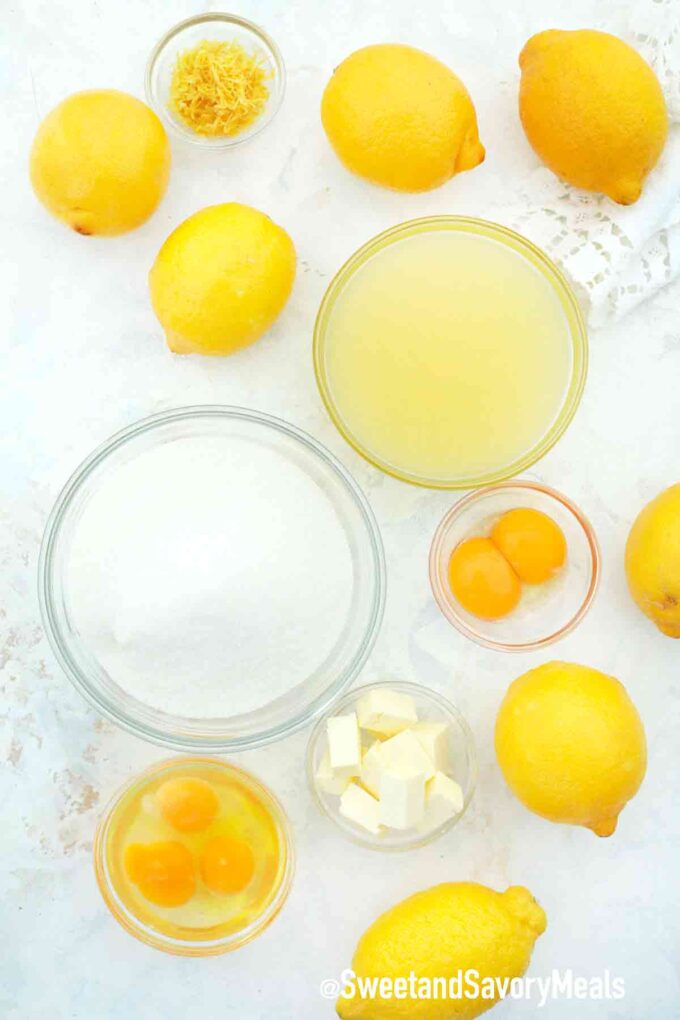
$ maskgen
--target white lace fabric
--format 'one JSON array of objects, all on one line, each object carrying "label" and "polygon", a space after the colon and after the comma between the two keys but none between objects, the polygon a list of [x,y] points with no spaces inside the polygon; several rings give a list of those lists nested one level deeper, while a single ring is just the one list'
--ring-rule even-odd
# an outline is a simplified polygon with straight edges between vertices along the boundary
[{"label": "white lace fabric", "polygon": [[653,67],[664,89],[671,123],[668,141],[660,161],[646,180],[642,196],[633,206],[619,206],[607,198],[575,189],[544,168],[537,168],[527,179],[519,192],[504,204],[496,217],[537,243],[563,268],[578,292],[590,324],[596,326],[615,321],[680,275],[680,0],[639,0],[631,15],[629,40]]}]

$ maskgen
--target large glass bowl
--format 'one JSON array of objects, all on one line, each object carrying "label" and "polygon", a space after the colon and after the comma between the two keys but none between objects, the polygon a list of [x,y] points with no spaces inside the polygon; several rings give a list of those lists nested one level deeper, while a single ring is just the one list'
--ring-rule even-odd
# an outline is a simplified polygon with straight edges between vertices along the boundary
[{"label": "large glass bowl", "polygon": [[[39,592],[44,629],[60,665],[78,690],[104,716],[140,737],[174,749],[222,753],[256,747],[289,735],[320,713],[354,680],[369,655],[381,624],[385,594],[385,562],[380,534],[369,504],[348,472],[323,446],[304,432],[280,420],[258,412],[233,407],[201,406],[169,411],[147,418],[116,434],[91,454],[70,478],[56,502],[45,531],[39,566]],[[285,677],[284,693],[248,712],[219,718],[187,718],[162,711],[131,696],[106,670],[79,633],[69,605],[69,554],[80,517],[87,503],[105,478],[139,454],[161,444],[169,444],[187,438],[215,437],[228,443],[262,444],[294,471],[304,472],[332,508],[349,550],[351,583],[347,616],[336,629],[339,635],[330,652],[309,675]],[[286,670],[285,656],[280,669]]]},{"label": "large glass bowl", "polygon": [[[321,303],[315,324],[313,353],[315,373],[320,394],[334,424],[351,447],[372,464],[386,473],[409,483],[437,489],[469,489],[484,486],[516,475],[530,466],[547,453],[566,430],[578,407],[585,384],[588,356],[586,329],[577,299],[567,279],[545,253],[523,236],[498,224],[479,219],[442,215],[405,222],[385,231],[368,242],[345,263],[331,282]],[[483,239],[511,250],[544,278],[559,302],[571,353],[571,369],[565,385],[562,401],[545,433],[518,457],[491,470],[454,477],[434,476],[387,459],[370,447],[353,429],[351,401],[341,408],[334,395],[328,364],[328,339],[335,307],[352,280],[370,260],[378,258],[389,246],[420,235],[451,231]],[[492,302],[494,295],[490,290],[487,298]]]}]

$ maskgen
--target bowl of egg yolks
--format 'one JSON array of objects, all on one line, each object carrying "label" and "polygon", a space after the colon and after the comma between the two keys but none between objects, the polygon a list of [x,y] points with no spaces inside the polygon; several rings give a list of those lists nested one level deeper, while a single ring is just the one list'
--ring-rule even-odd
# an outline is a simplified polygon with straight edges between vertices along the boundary
[{"label": "bowl of egg yolks", "polygon": [[282,807],[272,793],[252,775],[222,760],[206,758],[175,758],[153,766],[118,791],[99,823],[94,844],[95,874],[105,902],[122,927],[143,942],[173,954],[193,956],[214,955],[238,948],[257,936],[277,916],[289,892],[293,873],[293,850],[290,829]]},{"label": "bowl of egg yolks", "polygon": [[592,526],[579,508],[557,490],[529,481],[507,481],[478,490],[460,499],[441,521],[432,542],[429,561],[431,587],[437,604],[447,620],[463,634],[480,645],[499,650],[526,651],[546,646],[566,635],[584,618],[596,594],[600,573],[600,551]]}]

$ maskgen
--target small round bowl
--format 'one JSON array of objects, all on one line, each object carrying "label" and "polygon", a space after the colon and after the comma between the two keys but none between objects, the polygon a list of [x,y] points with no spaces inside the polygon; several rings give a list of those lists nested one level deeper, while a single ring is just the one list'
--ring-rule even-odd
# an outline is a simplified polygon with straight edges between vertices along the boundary
[{"label": "small round bowl", "polygon": [[[122,430],[96,449],[78,468],[59,495],[46,526],[39,565],[39,595],[44,629],[61,668],[79,691],[101,714],[139,737],[176,750],[203,753],[229,753],[259,746],[288,736],[325,710],[355,679],[371,651],[382,620],[385,595],[385,561],[379,530],[370,506],[349,473],[321,444],[304,432],[272,416],[242,408],[207,405],[162,412]],[[120,685],[113,669],[98,658],[81,631],[69,597],[73,584],[71,553],[78,526],[87,506],[102,485],[133,460],[160,446],[217,440],[230,446],[262,447],[290,472],[302,473],[332,507],[348,545],[352,571],[346,617],[327,656],[305,675],[288,667],[287,688],[251,710],[201,718],[176,714],[163,706],[138,700]],[[279,686],[287,667],[284,653],[276,679]],[[224,684],[236,681],[225,669]]]},{"label": "small round bowl", "polygon": [[[165,124],[177,136],[196,145],[211,148],[228,148],[239,144],[255,136],[269,124],[280,108],[285,91],[286,75],[282,57],[274,41],[258,26],[243,18],[225,13],[207,13],[184,20],[172,28],[156,45],[150,56],[145,73],[145,89],[147,100]],[[170,88],[173,70],[179,55],[206,39],[212,41],[236,41],[249,53],[255,53],[261,58],[269,73],[269,97],[262,113],[247,127],[236,135],[214,137],[202,135],[194,131],[173,112],[169,104]]]},{"label": "small round bowl", "polygon": [[[106,807],[97,827],[93,848],[93,857],[96,879],[106,905],[123,928],[140,941],[170,954],[186,956],[212,956],[232,951],[248,943],[268,927],[280,912],[289,894],[294,873],[295,857],[290,825],[281,804],[269,789],[251,774],[220,759],[203,758],[175,758],[157,763],[134,778],[117,791]],[[155,925],[152,909],[146,917],[139,917],[125,902],[119,890],[120,868],[111,845],[118,824],[124,821],[127,812],[145,786],[156,785],[176,774],[186,775],[192,771],[201,776],[217,771],[244,789],[267,813],[273,822],[277,837],[279,854],[276,875],[259,914],[241,928],[228,923],[201,928],[173,924],[166,916],[164,930]]]},{"label": "small round bowl", "polygon": [[[574,629],[588,612],[597,590],[600,574],[600,551],[593,528],[578,507],[556,490],[536,483],[515,481],[500,483],[469,494],[457,502],[440,523],[433,540],[429,558],[430,581],[435,600],[447,620],[468,638],[485,647],[505,651],[526,651],[541,648],[558,640]],[[507,617],[491,621],[481,620],[466,611],[453,596],[448,582],[448,566],[452,551],[461,542],[472,537],[488,534],[499,515],[520,507],[536,509],[548,515],[561,527],[567,541],[567,562],[555,578],[541,585],[524,585],[520,604]]]},{"label": "small round bowl", "polygon": [[[460,821],[469,806],[474,793],[477,776],[477,758],[473,735],[466,721],[456,707],[441,695],[419,684],[395,681],[370,684],[354,689],[333,705],[333,709],[316,723],[309,740],[306,759],[307,779],[314,799],[322,813],[332,820],[345,836],[355,843],[370,849],[392,852],[404,851],[427,845],[440,837]],[[439,826],[427,832],[388,830],[379,835],[374,835],[342,816],[339,811],[339,796],[327,793],[319,787],[316,778],[318,768],[326,748],[326,724],[329,717],[353,711],[361,697],[372,690],[386,689],[410,696],[415,700],[419,722],[443,722],[449,725],[449,755],[451,766],[450,775],[462,788],[464,800],[462,811]]]}]

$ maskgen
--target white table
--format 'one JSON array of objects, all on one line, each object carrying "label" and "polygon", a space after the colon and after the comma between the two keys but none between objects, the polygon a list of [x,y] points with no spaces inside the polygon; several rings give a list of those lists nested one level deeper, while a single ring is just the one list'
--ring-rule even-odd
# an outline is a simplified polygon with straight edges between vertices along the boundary
[{"label": "white table", "polygon": [[[410,488],[371,469],[343,443],[324,412],[313,380],[310,346],[314,314],[330,277],[348,255],[373,234],[404,219],[440,212],[484,215],[499,180],[523,175],[536,164],[516,118],[517,54],[528,35],[542,28],[593,26],[621,30],[626,5],[614,0],[485,0],[413,3],[402,0],[261,0],[236,6],[277,38],[287,62],[290,83],[283,111],[259,139],[230,153],[210,153],[173,142],[172,182],[160,210],[143,229],[118,239],[84,239],[50,218],[30,193],[26,154],[40,118],[66,94],[85,87],[118,87],[141,96],[147,52],[170,24],[205,7],[197,0],[21,0],[4,8],[2,78],[7,90],[2,150],[3,236],[3,300],[2,499],[1,799],[0,1014],[10,1020],[181,1020],[191,1018],[317,1020],[335,1015],[318,993],[321,979],[340,975],[363,928],[383,909],[421,887],[451,878],[528,885],[547,910],[550,928],[536,945],[531,974],[570,968],[586,977],[609,970],[627,981],[623,1002],[555,1002],[541,1013],[553,1020],[611,1018],[671,1020],[678,1012],[678,847],[679,645],[660,636],[635,608],[626,591],[621,554],[630,522],[646,500],[680,477],[678,286],[667,290],[615,328],[592,333],[590,379],[581,408],[563,441],[529,474],[567,492],[593,519],[604,553],[604,581],[595,606],[581,628],[548,653],[512,657],[479,649],[454,632],[438,614],[428,588],[426,557],[431,535],[453,496]],[[362,681],[393,675],[421,681],[451,696],[469,719],[479,745],[481,769],[476,800],[462,825],[429,848],[390,858],[351,846],[317,813],[305,789],[302,763],[307,733],[238,759],[272,785],[291,812],[299,854],[297,881],[285,911],[263,937],[233,955],[199,961],[169,957],[133,941],[111,918],[96,889],[90,858],[92,834],[101,806],[121,782],[164,753],[113,728],[90,711],[56,666],[40,627],[35,588],[39,544],[46,516],[64,480],[90,450],[117,429],[160,409],[201,402],[239,403],[279,415],[312,432],[342,459],[363,486],[378,517],[387,551],[389,590],[384,626]],[[599,840],[587,831],[551,825],[530,814],[508,793],[495,762],[490,738],[497,705],[512,678],[551,656],[601,667],[624,681],[643,715],[651,750],[647,780],[610,840]],[[350,178],[331,153],[317,116],[321,90],[333,66],[360,44],[388,40],[412,42],[448,61],[467,83],[476,102],[488,156],[485,165],[428,195],[396,195]],[[299,272],[292,300],[269,336],[232,360],[181,359],[168,353],[148,300],[146,273],[163,239],[184,217],[206,204],[233,199],[259,206],[288,228],[298,248]],[[499,1005],[492,1016],[525,1019],[536,1007],[519,1002]]]}]

